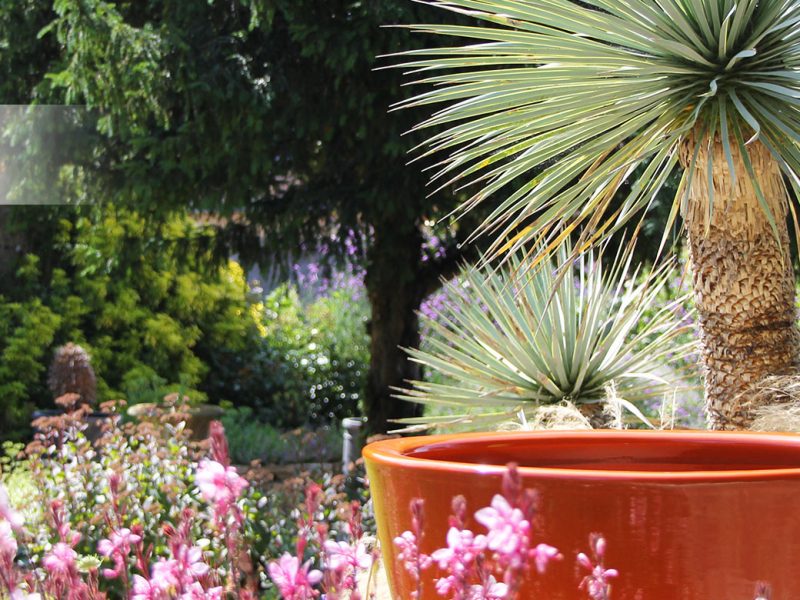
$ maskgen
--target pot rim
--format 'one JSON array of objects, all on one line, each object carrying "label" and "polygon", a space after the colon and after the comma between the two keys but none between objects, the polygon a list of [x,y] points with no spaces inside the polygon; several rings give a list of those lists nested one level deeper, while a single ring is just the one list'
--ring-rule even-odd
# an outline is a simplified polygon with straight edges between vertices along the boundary
[{"label": "pot rim", "polygon": [[[715,442],[724,438],[728,441],[754,442],[775,446],[800,447],[800,435],[790,433],[734,431],[670,430],[542,430],[535,431],[468,433],[405,437],[373,442],[362,449],[365,462],[391,467],[438,472],[454,472],[477,475],[501,476],[507,469],[506,465],[473,463],[426,458],[421,456],[408,456],[409,452],[423,447],[463,441],[482,440],[493,442],[506,442],[522,437],[550,438],[562,440],[576,440],[594,437],[611,441],[616,440],[623,441],[652,439]],[[518,466],[520,474],[548,479],[638,481],[647,482],[682,482],[689,483],[745,481],[760,481],[784,478],[800,478],[800,462],[797,467],[754,469],[677,471],[629,470],[610,470],[532,466]]]}]

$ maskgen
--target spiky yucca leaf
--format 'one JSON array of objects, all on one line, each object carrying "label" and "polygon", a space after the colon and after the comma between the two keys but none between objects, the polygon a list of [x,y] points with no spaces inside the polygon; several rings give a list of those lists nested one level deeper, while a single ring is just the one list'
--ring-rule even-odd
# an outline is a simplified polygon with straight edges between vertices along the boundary
[{"label": "spiky yucca leaf", "polygon": [[[443,382],[416,381],[398,397],[407,400],[464,410],[464,414],[435,418],[405,419],[406,424],[440,424],[468,421],[486,426],[509,420],[522,411],[530,415],[539,406],[567,401],[578,406],[603,402],[606,387],[613,381],[619,396],[628,404],[654,397],[660,399],[677,384],[664,378],[676,372],[666,366],[693,349],[677,341],[687,330],[675,315],[684,297],[659,306],[658,298],[671,272],[664,266],[635,285],[628,252],[607,269],[590,253],[568,263],[571,247],[561,244],[555,259],[566,266],[560,269],[545,261],[533,269],[523,252],[513,254],[502,269],[468,267],[458,280],[460,302],[443,306],[435,318],[424,317],[433,333],[425,349],[407,349],[412,359],[440,375]],[[475,414],[474,408],[487,409]]]},{"label": "spiky yucca leaf", "polygon": [[[800,0],[583,0],[580,4],[573,0],[431,0],[430,4],[483,21],[482,26],[433,24],[410,26],[417,31],[469,39],[468,46],[407,51],[402,65],[432,89],[400,104],[405,107],[446,104],[419,127],[442,129],[428,140],[426,154],[447,153],[433,179],[444,185],[457,181],[482,183],[480,191],[464,205],[466,209],[494,194],[503,199],[481,227],[495,234],[494,251],[521,246],[545,232],[555,237],[557,223],[587,223],[583,241],[591,243],[647,206],[678,163],[682,151],[695,161],[701,144],[721,143],[729,168],[734,169],[733,149],[742,152],[746,173],[733,174],[753,179],[758,197],[774,228],[775,221],[757,184],[746,150],[747,142],[757,136],[779,163],[797,191],[800,187]],[[639,165],[643,170],[619,211],[607,211],[614,194]],[[686,174],[671,219],[692,183]],[[513,191],[507,186],[525,174],[531,179]]]}]

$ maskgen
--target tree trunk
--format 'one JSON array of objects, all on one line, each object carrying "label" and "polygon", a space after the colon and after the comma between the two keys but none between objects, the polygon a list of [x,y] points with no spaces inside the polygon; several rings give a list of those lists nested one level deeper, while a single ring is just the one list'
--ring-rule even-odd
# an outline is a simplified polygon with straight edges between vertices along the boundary
[{"label": "tree trunk", "polygon": [[382,433],[392,428],[391,419],[421,415],[421,405],[402,401],[392,396],[396,392],[393,388],[405,386],[408,380],[420,378],[420,367],[409,360],[402,348],[419,346],[419,324],[416,312],[422,300],[423,292],[419,278],[422,237],[415,223],[405,227],[398,223],[385,223],[375,227],[375,235],[369,258],[366,285],[371,308],[370,335],[371,358],[365,394],[365,408],[368,419],[368,428],[371,433]]},{"label": "tree trunk", "polygon": [[[760,204],[738,149],[732,148],[736,178],[733,182],[721,142],[711,146],[713,165],[713,210],[710,204],[707,169],[709,148],[702,147],[698,156],[688,202],[682,211],[688,234],[695,298],[699,321],[705,380],[706,408],[709,425],[714,429],[748,428],[759,405],[770,402],[770,394],[760,390],[756,400],[753,392],[765,376],[795,373],[800,347],[800,338],[795,323],[795,283],[790,253],[786,219],[789,200],[778,165],[760,141],[750,144],[747,149],[761,189],[777,225],[777,238]],[[689,143],[683,153],[684,166],[690,163],[693,149]]]}]

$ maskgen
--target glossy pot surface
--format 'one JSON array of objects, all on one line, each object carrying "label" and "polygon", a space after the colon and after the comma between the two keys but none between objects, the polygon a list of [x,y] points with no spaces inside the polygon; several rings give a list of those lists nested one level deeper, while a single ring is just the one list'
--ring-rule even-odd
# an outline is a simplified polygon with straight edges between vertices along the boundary
[{"label": "glossy pot surface", "polygon": [[[521,588],[521,599],[574,600],[587,597],[577,589],[583,574],[575,566],[577,552],[589,552],[588,535],[601,532],[608,542],[605,565],[621,571],[613,584],[611,600],[753,600],[756,582],[765,580],[773,586],[772,600],[796,600],[800,593],[800,435],[715,432],[581,431],[542,431],[405,438],[375,442],[364,449],[385,565],[395,598],[410,599],[415,587],[396,558],[397,550],[391,540],[411,528],[410,501],[417,497],[425,501],[425,524],[421,550],[427,553],[444,546],[452,497],[461,494],[467,498],[469,515],[490,504],[492,496],[499,492],[506,463],[517,462],[524,484],[540,493],[534,541],[555,545],[565,557],[539,576],[531,572]],[[435,566],[424,573],[423,599],[435,599],[433,578],[442,575]],[[472,519],[466,526],[478,534],[486,530]]]}]

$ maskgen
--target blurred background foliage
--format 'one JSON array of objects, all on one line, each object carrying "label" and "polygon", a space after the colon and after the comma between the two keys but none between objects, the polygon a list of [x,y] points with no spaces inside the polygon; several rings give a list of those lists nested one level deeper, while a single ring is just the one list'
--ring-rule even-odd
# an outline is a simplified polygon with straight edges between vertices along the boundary
[{"label": "blurred background foliage", "polygon": [[52,396],[46,385],[47,368],[56,347],[71,341],[88,349],[96,373],[100,401],[124,396],[131,402],[159,401],[168,392],[182,389],[194,399],[252,407],[262,419],[282,428],[329,421],[358,412],[368,358],[363,291],[355,298],[349,290],[337,289],[303,304],[292,284],[284,284],[265,297],[251,290],[242,267],[235,260],[214,260],[215,230],[177,210],[154,225],[135,212],[108,204],[81,209],[57,208],[46,228],[52,233],[52,245],[20,257],[15,275],[0,280],[0,395],[3,399],[2,435],[16,439],[25,433],[32,409],[52,407]]},{"label": "blurred background foliage", "polygon": [[[101,400],[122,395],[135,402],[152,401],[180,388],[196,400],[248,408],[253,418],[281,428],[323,424],[343,416],[366,414],[373,430],[385,430],[390,419],[420,416],[420,406],[394,398],[395,390],[427,376],[401,349],[418,347],[431,332],[418,318],[445,302],[460,302],[439,285],[476,257],[481,244],[462,244],[484,214],[477,210],[456,222],[446,215],[467,193],[449,188],[431,196],[421,165],[407,166],[407,151],[420,139],[417,133],[404,135],[420,118],[412,111],[389,112],[389,106],[412,93],[398,69],[375,69],[390,62],[377,57],[423,45],[425,39],[385,25],[429,21],[431,7],[403,0],[217,0],[202,3],[177,0],[0,0],[0,102],[7,104],[71,104],[87,107],[59,130],[61,144],[43,137],[19,149],[21,158],[36,158],[22,193],[54,195],[78,206],[0,208],[0,437],[24,437],[32,409],[51,405],[45,374],[55,348],[69,341],[85,345],[93,360]],[[637,259],[651,260],[662,224],[646,221]],[[666,201],[652,218],[666,219]]]},{"label": "blurred background foliage", "polygon": [[[417,412],[416,406],[391,398],[392,387],[420,374],[398,347],[419,344],[417,310],[425,297],[439,287],[439,278],[456,272],[459,261],[470,257],[474,247],[459,245],[472,226],[447,220],[436,230],[447,250],[434,260],[423,261],[424,230],[445,217],[460,199],[454,189],[429,198],[426,173],[406,166],[408,152],[418,135],[403,136],[416,122],[415,114],[387,111],[390,105],[410,93],[396,70],[378,70],[379,56],[422,44],[401,29],[382,26],[426,20],[432,8],[403,0],[214,0],[207,2],[156,0],[109,2],[102,0],[0,0],[0,48],[0,102],[80,105],[88,108],[63,135],[70,145],[39,143],[20,149],[19,156],[31,155],[42,168],[29,174],[29,183],[56,171],[62,178],[50,189],[39,185],[30,193],[63,195],[89,204],[105,197],[157,220],[177,207],[213,212],[223,247],[247,265],[259,263],[266,268],[276,257],[305,245],[312,248],[322,236],[331,240],[329,254],[343,256],[348,252],[342,230],[356,234],[370,312],[370,359],[362,406],[374,428],[381,429],[389,418]],[[51,166],[68,165],[66,172]]]}]

